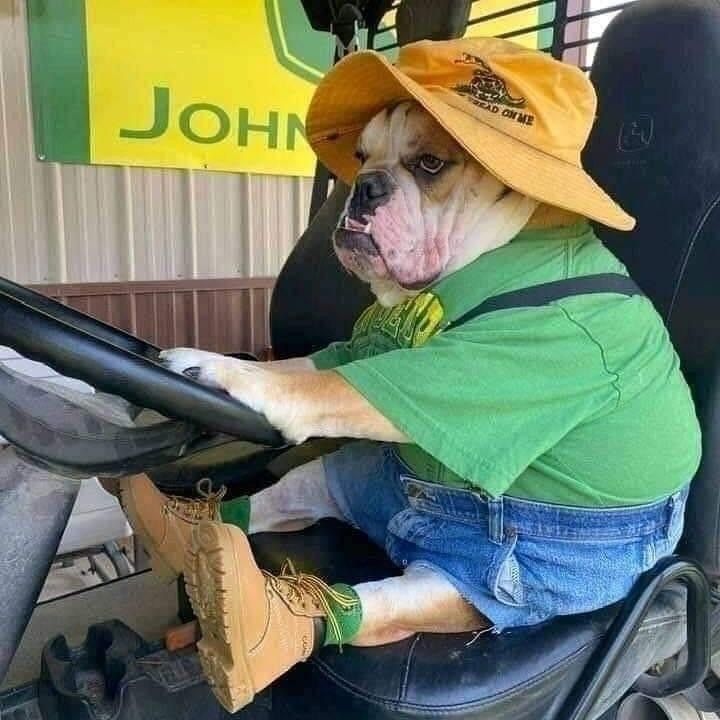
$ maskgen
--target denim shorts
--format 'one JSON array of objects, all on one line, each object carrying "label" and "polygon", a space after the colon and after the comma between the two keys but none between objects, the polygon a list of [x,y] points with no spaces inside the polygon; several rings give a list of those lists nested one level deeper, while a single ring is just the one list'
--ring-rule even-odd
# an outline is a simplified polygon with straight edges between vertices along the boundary
[{"label": "denim shorts", "polygon": [[687,487],[666,499],[649,505],[606,509],[580,508],[534,502],[508,497],[492,499],[478,492],[425,482],[415,477],[396,455],[392,445],[368,442],[354,442],[323,458],[330,493],[347,520],[385,550],[392,561],[401,568],[414,564],[431,568],[445,576],[470,603],[493,624],[495,630],[535,624],[556,616],[588,612],[618,601],[627,595],[639,575],[653,566],[660,558],[672,553],[682,534]]}]

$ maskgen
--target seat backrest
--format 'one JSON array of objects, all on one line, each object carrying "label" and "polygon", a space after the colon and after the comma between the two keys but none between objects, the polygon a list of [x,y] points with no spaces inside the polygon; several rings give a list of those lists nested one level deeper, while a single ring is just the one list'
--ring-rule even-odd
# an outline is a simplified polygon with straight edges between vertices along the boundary
[{"label": "seat backrest", "polygon": [[623,262],[663,316],[681,360],[683,370],[692,389],[703,431],[703,462],[693,484],[686,521],[684,550],[700,561],[711,575],[720,575],[720,355],[720,207],[720,85],[717,74],[720,63],[720,4],[715,0],[638,0],[612,21],[599,43],[591,76],[599,94],[598,117],[583,158],[589,173],[639,222],[631,234],[597,227],[599,236]]},{"label": "seat backrest", "polygon": [[323,348],[333,341],[349,338],[358,315],[373,302],[369,287],[342,268],[333,249],[332,236],[344,207],[349,188],[338,182],[295,246],[278,277],[271,301],[270,316],[271,341],[275,357],[279,359],[304,356]]},{"label": "seat backrest", "polygon": [[405,0],[399,5],[396,16],[396,23],[398,42],[402,45],[425,39],[434,40],[447,40],[462,37],[466,29],[473,0],[452,0],[448,2],[437,2],[437,0]]},{"label": "seat backrest", "polygon": [[[327,346],[331,342],[348,338],[358,315],[375,300],[367,286],[343,270],[334,253],[331,238],[344,207],[350,189],[338,182],[297,243],[279,275],[273,294],[270,311],[270,327],[273,350],[277,358],[303,356]],[[425,0],[403,0],[396,15],[397,36],[401,45],[423,39],[448,39],[461,36],[464,32],[470,14],[471,0],[447,0],[441,3]]]},{"label": "seat backrest", "polygon": [[376,27],[391,5],[390,0],[353,0],[349,3],[345,0],[301,0],[304,10],[313,29],[320,31],[333,31],[337,25],[348,5],[352,6],[349,10],[362,16],[369,27]]}]

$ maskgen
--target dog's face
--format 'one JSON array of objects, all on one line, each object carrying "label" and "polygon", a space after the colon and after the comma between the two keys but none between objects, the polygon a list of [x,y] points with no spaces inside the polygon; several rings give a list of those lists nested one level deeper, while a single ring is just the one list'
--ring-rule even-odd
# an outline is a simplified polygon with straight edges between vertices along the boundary
[{"label": "dog's face", "polygon": [[356,151],[362,166],[350,194],[345,212],[334,234],[334,246],[341,263],[370,285],[381,303],[390,306],[427,286],[443,275],[452,272],[481,254],[510,240],[526,223],[536,206],[535,202],[510,191],[484,169],[420,106],[412,102],[404,102],[375,116],[363,131]]}]

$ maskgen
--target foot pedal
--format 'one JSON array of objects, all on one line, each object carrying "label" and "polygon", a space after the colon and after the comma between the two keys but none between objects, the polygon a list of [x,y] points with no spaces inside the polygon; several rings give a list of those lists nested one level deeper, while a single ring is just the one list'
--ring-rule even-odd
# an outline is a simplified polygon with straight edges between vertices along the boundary
[{"label": "foot pedal", "polygon": [[[165,720],[270,720],[270,693],[264,693],[255,703],[234,715],[227,713],[215,699],[203,676],[197,653],[189,648],[171,652],[161,643],[148,643],[120,621],[112,621],[90,626],[84,644],[72,649],[64,636],[58,636],[49,642],[43,650],[41,676],[39,681],[0,693],[0,718],[11,720]],[[184,645],[194,630],[191,625],[170,632],[171,644]]]},{"label": "foot pedal", "polygon": [[170,652],[176,652],[187,648],[195,644],[200,639],[201,635],[200,627],[198,621],[193,621],[183,625],[172,628],[166,632],[165,639],[165,648]]}]

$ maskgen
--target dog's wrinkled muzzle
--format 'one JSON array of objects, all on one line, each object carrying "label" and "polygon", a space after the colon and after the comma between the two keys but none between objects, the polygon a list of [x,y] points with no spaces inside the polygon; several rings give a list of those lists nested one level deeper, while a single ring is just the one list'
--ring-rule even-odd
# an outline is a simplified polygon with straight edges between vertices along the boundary
[{"label": "dog's wrinkled muzzle", "polygon": [[348,216],[345,216],[336,230],[334,236],[334,242],[337,249],[351,252],[360,253],[374,257],[378,255],[379,251],[372,237],[371,232],[372,224],[370,220],[365,223],[354,220]]},{"label": "dog's wrinkled muzzle", "polygon": [[387,275],[387,268],[379,248],[372,234],[373,225],[372,216],[379,207],[389,202],[397,187],[395,179],[389,171],[382,169],[361,172],[356,179],[348,205],[346,213],[342,218],[334,234],[333,239],[336,251],[342,263],[350,270],[370,271],[373,275],[382,276]]}]

